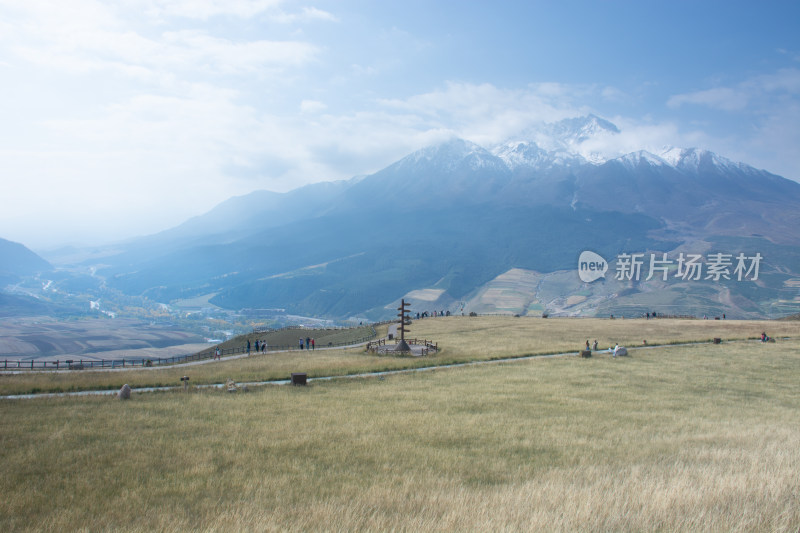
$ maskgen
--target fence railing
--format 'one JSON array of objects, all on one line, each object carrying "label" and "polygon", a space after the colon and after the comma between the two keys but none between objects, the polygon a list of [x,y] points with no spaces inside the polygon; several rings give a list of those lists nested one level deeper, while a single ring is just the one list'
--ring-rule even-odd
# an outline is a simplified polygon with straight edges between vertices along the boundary
[{"label": "fence railing", "polygon": [[[431,350],[435,352],[438,351],[438,342],[435,342],[424,339],[415,339],[406,339],[406,342],[411,345],[423,346],[421,351],[423,355],[428,355]],[[387,345],[387,339],[383,338],[375,341],[368,342],[366,348],[367,351],[373,353],[380,351],[379,347]],[[400,338],[395,338],[395,345]]]},{"label": "fence railing", "polygon": [[[37,369],[50,370],[59,370],[63,369],[74,370],[80,370],[90,368],[118,368],[149,367],[169,365],[209,359],[214,357],[213,352],[209,354],[191,354],[166,358],[145,358],[141,357],[114,359],[68,359],[51,361],[43,360],[0,360],[0,368],[7,370],[33,370]],[[236,347],[227,349],[220,349],[220,355],[230,355],[238,353],[246,353],[246,347]]]},{"label": "fence railing", "polygon": [[[215,357],[215,348],[210,351],[166,358],[149,358],[141,357],[114,359],[68,359],[51,361],[43,360],[0,360],[0,369],[7,370],[78,370],[100,368],[125,368],[140,367],[144,368],[178,364],[189,362],[211,359]],[[356,345],[369,341],[378,335],[373,326],[370,335],[341,342],[317,343],[315,347],[328,348]],[[299,344],[287,345],[267,345],[266,349],[262,351],[260,346],[259,353],[267,353],[275,351],[307,351],[300,348]],[[220,356],[243,354],[248,353],[247,345],[243,345],[230,348],[220,348]],[[255,348],[252,344],[249,353],[256,354]]]},{"label": "fence railing", "polygon": [[356,326],[328,326],[320,328],[311,326],[294,325],[275,328],[265,326],[259,327],[254,327],[252,331],[254,334],[259,333],[267,333],[291,330],[307,330],[311,331],[316,330],[341,330],[354,329],[360,327],[365,327],[370,326],[375,333],[375,327],[385,324],[396,322],[396,320],[385,321],[366,324],[367,326],[362,325]]}]

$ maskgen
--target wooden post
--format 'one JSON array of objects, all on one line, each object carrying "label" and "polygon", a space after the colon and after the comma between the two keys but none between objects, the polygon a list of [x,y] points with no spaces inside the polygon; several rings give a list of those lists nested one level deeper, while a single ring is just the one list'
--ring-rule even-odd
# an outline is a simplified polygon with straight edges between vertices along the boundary
[{"label": "wooden post", "polygon": [[400,319],[400,327],[398,328],[400,332],[401,341],[405,342],[405,332],[408,331],[405,327],[408,312],[410,311],[406,308],[411,304],[405,302],[404,299],[401,299],[401,305],[397,310],[401,312],[397,315]]}]

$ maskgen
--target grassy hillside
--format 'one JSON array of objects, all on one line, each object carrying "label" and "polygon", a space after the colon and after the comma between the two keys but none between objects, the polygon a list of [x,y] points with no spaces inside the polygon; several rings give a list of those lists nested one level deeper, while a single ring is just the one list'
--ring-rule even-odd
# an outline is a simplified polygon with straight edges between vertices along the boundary
[{"label": "grassy hillside", "polygon": [[314,338],[316,348],[336,347],[363,342],[377,338],[379,330],[385,334],[386,326],[375,328],[370,325],[348,328],[318,328],[290,327],[266,332],[243,334],[201,352],[206,355],[212,354],[217,346],[224,350],[241,349],[250,341],[252,350],[255,351],[255,341],[266,342],[268,350],[299,349],[299,339]]},{"label": "grassy hillside", "polygon": [[589,247],[609,256],[627,248],[643,250],[670,244],[648,238],[648,231],[659,228],[658,221],[639,214],[601,213],[553,207],[492,209],[488,207],[474,210],[466,217],[463,206],[441,206],[435,210],[381,205],[367,206],[356,215],[328,215],[292,223],[225,245],[179,247],[164,256],[153,258],[140,265],[119,265],[99,270],[109,284],[127,294],[145,295],[154,300],[166,302],[214,292],[211,303],[227,309],[278,307],[298,315],[344,317],[371,311],[374,317],[385,318],[393,314],[382,306],[412,290],[433,287],[446,290],[453,297],[459,299],[514,266],[546,272],[573,267],[578,252]]},{"label": "grassy hillside", "polygon": [[[7,531],[48,530],[97,530],[302,531],[327,530],[494,531],[798,531],[797,474],[800,469],[800,394],[797,387],[800,370],[797,324],[783,323],[796,337],[773,344],[746,342],[667,347],[634,351],[631,358],[546,358],[370,379],[313,382],[307,387],[265,387],[246,394],[215,391],[135,395],[129,402],[97,397],[0,402],[0,435],[4,457],[0,479],[0,529]],[[425,320],[417,327],[446,337],[449,350],[467,353],[495,345],[498,353],[520,350],[508,344],[524,342],[512,319],[470,323],[466,320]],[[653,321],[572,321],[572,330],[557,321],[539,320],[543,327],[529,332],[543,346],[556,350],[573,330],[572,342],[590,332],[637,339],[645,326],[650,337],[675,340],[681,324]],[[711,335],[711,330],[694,329],[693,334]]]},{"label": "grassy hillside", "polygon": [[[68,373],[40,373],[0,376],[0,395],[108,389],[119,389],[125,382],[134,387],[156,387],[181,385],[180,378],[188,374],[192,384],[218,384],[230,379],[240,382],[252,382],[287,379],[292,372],[306,372],[310,377],[339,376],[374,371],[422,367],[579,350],[589,341],[597,340],[602,349],[618,343],[628,346],[640,346],[646,340],[650,345],[698,341],[706,342],[716,337],[731,339],[756,339],[763,330],[771,336],[800,336],[800,328],[796,322],[748,321],[670,320],[541,319],[526,317],[448,317],[414,321],[407,336],[432,340],[439,343],[440,351],[434,355],[418,358],[381,356],[367,353],[363,348],[327,350],[254,353],[249,358],[208,362],[199,366],[140,369],[122,372],[106,372],[85,370]],[[371,332],[371,328],[356,328],[349,331],[336,330],[337,338],[353,340]],[[290,329],[272,335],[286,335],[290,346],[296,347],[300,334],[297,330]],[[240,347],[246,344],[246,337],[240,337],[221,345],[225,347]],[[265,335],[250,335],[251,345]],[[316,335],[312,330],[303,330],[303,337]],[[274,347],[278,342],[267,337],[268,343]],[[385,335],[387,326],[383,326],[378,335]]]}]

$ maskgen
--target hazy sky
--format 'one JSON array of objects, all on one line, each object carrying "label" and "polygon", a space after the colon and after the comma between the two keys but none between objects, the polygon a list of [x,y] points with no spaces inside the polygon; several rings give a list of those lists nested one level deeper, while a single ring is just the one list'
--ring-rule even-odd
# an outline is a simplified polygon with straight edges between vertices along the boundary
[{"label": "hazy sky", "polygon": [[227,198],[259,189],[285,191],[307,183],[372,173],[420,147],[456,134],[486,146],[506,139],[532,123],[594,113],[612,121],[624,131],[609,151],[658,150],[666,145],[701,148],[800,181],[800,1],[544,1],[212,0],[0,0],[0,236],[40,249],[63,243],[99,243],[160,231],[206,211]]}]

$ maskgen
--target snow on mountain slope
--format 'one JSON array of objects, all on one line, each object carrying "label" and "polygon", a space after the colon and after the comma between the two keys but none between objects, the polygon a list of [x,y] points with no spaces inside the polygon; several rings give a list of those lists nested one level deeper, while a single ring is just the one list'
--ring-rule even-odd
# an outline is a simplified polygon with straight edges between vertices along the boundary
[{"label": "snow on mountain slope", "polygon": [[493,148],[492,153],[504,161],[511,170],[523,167],[530,167],[538,169],[546,169],[558,166],[565,166],[583,164],[587,162],[581,155],[562,150],[558,151],[546,151],[532,141],[509,141]]},{"label": "snow on mountain slope", "polygon": [[698,171],[703,166],[713,166],[721,169],[734,170],[741,170],[745,167],[750,167],[740,163],[736,163],[726,158],[709,151],[695,148],[680,148],[672,147],[664,150],[660,155],[660,158],[677,168],[694,171]]},{"label": "snow on mountain slope", "polygon": [[456,138],[443,143],[421,149],[400,160],[396,164],[400,168],[410,168],[422,165],[432,165],[442,171],[452,171],[465,166],[472,169],[489,168],[497,165],[497,160],[490,152],[478,145],[466,140]]},{"label": "snow on mountain slope", "polygon": [[642,150],[630,153],[614,159],[630,169],[634,169],[643,165],[648,165],[657,167],[662,166],[675,166],[664,159],[645,150]]},{"label": "snow on mountain slope", "polygon": [[496,146],[491,151],[506,162],[512,170],[519,167],[550,168],[556,166],[590,163],[601,164],[607,160],[607,156],[597,149],[597,145],[602,145],[604,141],[620,133],[619,127],[610,122],[594,115],[571,118],[554,123],[544,123],[527,129],[518,136]]}]

